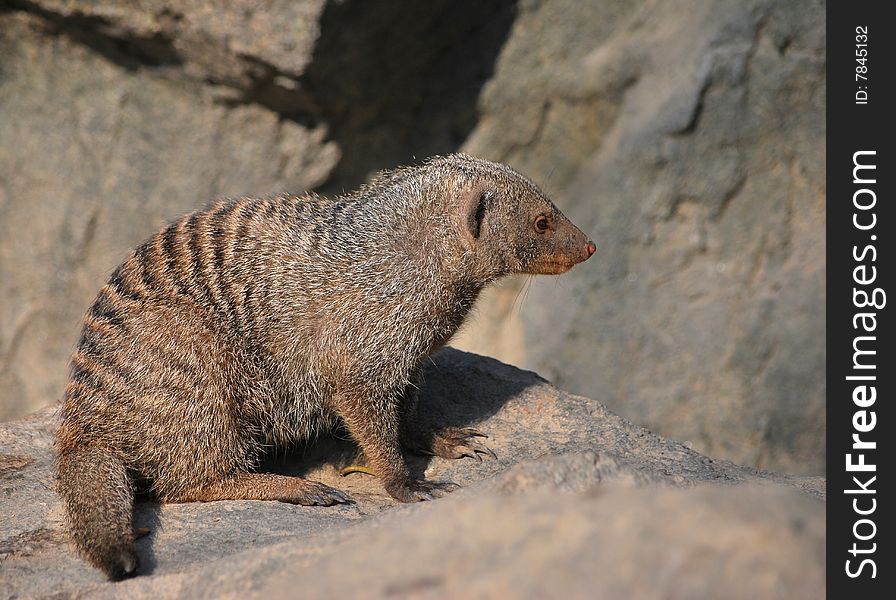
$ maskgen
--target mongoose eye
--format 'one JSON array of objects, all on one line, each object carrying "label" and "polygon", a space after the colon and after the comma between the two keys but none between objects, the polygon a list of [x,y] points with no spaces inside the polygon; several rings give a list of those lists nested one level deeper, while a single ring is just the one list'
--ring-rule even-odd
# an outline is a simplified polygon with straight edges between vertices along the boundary
[{"label": "mongoose eye", "polygon": [[549,222],[547,217],[543,215],[539,215],[534,222],[534,227],[538,232],[543,233],[547,231],[549,227]]}]

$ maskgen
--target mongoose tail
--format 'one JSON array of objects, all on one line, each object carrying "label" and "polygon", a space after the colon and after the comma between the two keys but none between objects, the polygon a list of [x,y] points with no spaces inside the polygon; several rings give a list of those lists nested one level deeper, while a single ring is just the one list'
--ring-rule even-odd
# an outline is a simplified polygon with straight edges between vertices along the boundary
[{"label": "mongoose tail", "polygon": [[133,486],[123,462],[105,448],[86,447],[65,452],[60,455],[58,465],[59,491],[64,501],[72,536],[84,556],[112,580],[119,580],[133,575],[138,566],[132,523],[134,496]]}]

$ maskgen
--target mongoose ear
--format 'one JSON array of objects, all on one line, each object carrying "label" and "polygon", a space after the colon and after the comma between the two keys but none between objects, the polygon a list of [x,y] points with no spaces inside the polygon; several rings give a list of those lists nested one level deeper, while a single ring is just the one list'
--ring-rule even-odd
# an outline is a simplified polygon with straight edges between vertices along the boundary
[{"label": "mongoose ear", "polygon": [[468,198],[466,215],[467,217],[467,228],[473,239],[477,239],[481,236],[483,222],[485,217],[491,193],[489,190],[478,189],[474,189]]}]

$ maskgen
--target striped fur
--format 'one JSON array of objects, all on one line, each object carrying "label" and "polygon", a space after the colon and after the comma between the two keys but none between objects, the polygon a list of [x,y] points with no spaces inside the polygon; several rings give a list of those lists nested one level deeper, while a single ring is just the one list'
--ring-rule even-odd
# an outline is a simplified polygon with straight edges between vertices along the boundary
[{"label": "striped fur", "polygon": [[[483,287],[508,273],[558,273],[589,257],[594,247],[531,182],[506,166],[462,155],[450,155],[378,175],[353,194],[329,199],[313,195],[228,199],[182,217],[137,247],[112,274],[86,315],[64,399],[57,445],[60,457],[59,482],[75,541],[88,558],[114,579],[132,574],[137,567],[129,518],[135,482],[145,483],[163,502],[253,497],[315,505],[347,501],[343,493],[306,480],[251,473],[267,450],[299,442],[341,419],[392,496],[404,501],[427,499],[452,489],[448,485],[411,480],[399,448],[403,413],[413,414],[407,396],[420,361],[452,337]],[[542,215],[551,227],[542,233],[532,225]]]}]

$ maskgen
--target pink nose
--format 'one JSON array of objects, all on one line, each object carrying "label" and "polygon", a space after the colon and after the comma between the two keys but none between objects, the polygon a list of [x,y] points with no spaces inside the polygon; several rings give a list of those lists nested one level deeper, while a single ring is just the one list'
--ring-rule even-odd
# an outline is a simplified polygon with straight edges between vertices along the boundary
[{"label": "pink nose", "polygon": [[588,257],[590,257],[594,254],[596,250],[596,246],[593,242],[589,241],[586,246],[586,251],[588,255]]}]

